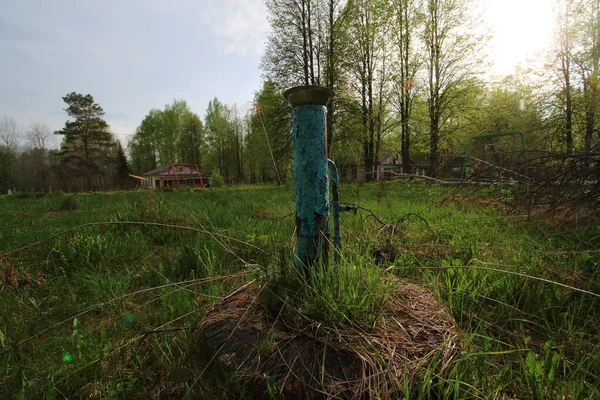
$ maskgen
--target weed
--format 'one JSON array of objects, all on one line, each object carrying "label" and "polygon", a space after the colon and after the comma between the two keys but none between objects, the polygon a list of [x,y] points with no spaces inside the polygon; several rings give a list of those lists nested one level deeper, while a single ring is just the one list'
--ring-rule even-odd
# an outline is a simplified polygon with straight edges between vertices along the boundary
[{"label": "weed", "polygon": [[60,207],[61,212],[62,211],[74,211],[79,209],[80,208],[78,203],[74,195],[70,195],[65,198],[62,203]]},{"label": "weed", "polygon": [[[305,324],[312,323],[333,328],[342,325],[359,325],[372,326],[378,319],[384,303],[394,288],[393,284],[385,278],[382,270],[378,268],[369,257],[361,255],[343,259],[339,265],[328,267],[321,265],[311,267],[308,281],[292,262],[284,264],[279,276],[271,281],[268,290],[263,291],[262,299],[267,307],[277,313],[291,326],[300,327]],[[282,311],[278,306],[284,306]]]},{"label": "weed", "polygon": [[20,199],[38,199],[42,198],[47,195],[46,194],[45,192],[21,192],[17,193],[16,197]]},{"label": "weed", "polygon": [[210,180],[211,186],[217,188],[222,187],[224,184],[224,179],[223,177],[217,170],[213,171]]}]

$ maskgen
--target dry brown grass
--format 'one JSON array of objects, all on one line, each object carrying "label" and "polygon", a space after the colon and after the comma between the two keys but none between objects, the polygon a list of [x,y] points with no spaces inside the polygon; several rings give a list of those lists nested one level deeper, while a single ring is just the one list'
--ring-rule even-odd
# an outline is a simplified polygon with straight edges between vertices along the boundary
[{"label": "dry brown grass", "polygon": [[334,329],[321,327],[318,322],[310,323],[302,330],[293,329],[286,325],[275,315],[266,311],[257,300],[259,288],[251,286],[217,303],[207,311],[200,327],[205,344],[220,364],[238,373],[246,381],[249,391],[260,394],[270,391],[286,397],[359,398],[388,398],[402,389],[404,383],[414,381],[430,364],[435,355],[439,358],[438,366],[442,367],[450,363],[461,347],[459,329],[447,310],[432,295],[416,285],[398,282],[395,290],[386,302],[383,314],[373,326],[341,324]]}]

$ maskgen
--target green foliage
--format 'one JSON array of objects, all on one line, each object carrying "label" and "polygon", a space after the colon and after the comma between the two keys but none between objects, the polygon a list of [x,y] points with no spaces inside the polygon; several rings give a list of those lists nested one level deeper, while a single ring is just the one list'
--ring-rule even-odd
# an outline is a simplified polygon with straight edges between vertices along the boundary
[{"label": "green foliage", "polygon": [[189,112],[184,115],[182,126],[182,132],[179,140],[180,154],[179,160],[181,163],[192,164],[196,164],[202,170],[202,160],[201,149],[204,132],[203,124],[198,115],[190,112]]},{"label": "green foliage", "polygon": [[[526,352],[526,357],[520,361],[524,371],[524,387],[530,391],[528,394],[533,398],[552,398],[555,394],[554,387],[561,357],[559,353],[552,349],[552,343],[548,341],[544,344],[543,353],[543,357],[541,361],[533,351]],[[532,338],[525,338],[527,343]]]},{"label": "green foliage", "polygon": [[49,265],[56,270],[61,270],[65,273],[71,272],[79,268],[94,270],[101,270],[112,252],[107,239],[105,236],[92,236],[81,234],[76,234],[52,251],[52,258]]},{"label": "green foliage", "polygon": [[190,110],[188,104],[183,100],[175,100],[170,104],[166,105],[164,110],[152,109],[145,117],[138,127],[128,146],[131,157],[131,167],[134,172],[141,173],[154,169],[159,165],[166,165],[176,163],[185,163],[196,164],[202,168],[202,153],[204,133],[202,122],[199,117]]},{"label": "green foliage", "polygon": [[[162,111],[156,109],[152,109],[137,128],[135,133],[128,145],[131,158],[131,164],[132,170],[136,173],[144,173],[157,167],[159,161],[158,156],[161,143],[160,139],[162,128]],[[166,160],[167,164],[173,160]]]},{"label": "green foliage", "polygon": [[79,206],[75,196],[74,195],[70,195],[70,196],[65,197],[63,201],[60,206],[60,210],[63,211],[74,211],[79,209]]},{"label": "green foliage", "polygon": [[218,170],[214,170],[212,173],[210,180],[211,186],[217,188],[224,186],[224,179],[222,175],[220,174]]},{"label": "green foliage", "polygon": [[120,142],[117,142],[116,163],[116,170],[118,178],[121,183],[126,179],[131,172],[128,161],[123,148]]},{"label": "green foliage", "polygon": [[241,182],[243,178],[243,162],[242,158],[244,137],[244,126],[245,122],[239,114],[237,107],[229,107],[225,105],[216,97],[209,102],[205,115],[206,135],[208,150],[208,165],[214,172],[215,168],[224,177],[229,181],[235,177],[236,181]]},{"label": "green foliage", "polygon": [[74,92],[63,97],[63,101],[67,104],[66,113],[75,120],[66,122],[64,128],[56,133],[64,136],[60,154],[61,166],[65,169],[66,173],[84,178],[88,190],[93,190],[93,178],[103,174],[103,169],[110,165],[110,158],[106,154],[114,147],[113,136],[108,130],[108,125],[103,118],[104,112],[101,106],[95,102],[90,94],[84,95]]},{"label": "green foliage", "polygon": [[173,272],[173,276],[176,278],[181,279],[187,278],[191,276],[195,278],[205,278],[218,275],[221,271],[217,257],[219,254],[209,247],[203,247],[196,244],[191,245],[185,245],[178,256],[176,267]]},{"label": "green foliage", "polygon": [[16,160],[16,152],[11,148],[7,146],[0,144],[0,194],[6,194],[8,190],[13,188],[14,171],[14,167]]},{"label": "green foliage", "polygon": [[16,194],[16,197],[22,199],[38,199],[43,197],[46,196],[46,192],[20,192]]},{"label": "green foliage", "polygon": [[297,271],[293,265],[285,265],[264,292],[263,300],[268,308],[274,309],[287,324],[301,330],[306,326],[313,323],[334,329],[349,325],[372,326],[379,318],[386,300],[394,288],[391,282],[385,279],[381,269],[377,267],[369,255],[352,254],[349,259],[343,259],[339,265],[330,267],[316,266],[310,270],[310,276],[306,280],[301,271]]},{"label": "green foliage", "polygon": [[[411,399],[452,398],[596,398],[600,385],[594,377],[600,368],[600,357],[595,350],[599,322],[593,317],[600,307],[598,298],[547,283],[500,272],[505,270],[537,276],[598,293],[600,276],[596,271],[600,258],[591,250],[598,247],[597,225],[584,229],[574,225],[551,228],[544,220],[509,218],[494,209],[471,203],[441,201],[451,193],[443,187],[410,182],[341,187],[343,201],[359,203],[390,225],[384,228],[365,211],[342,215],[343,252],[340,265],[316,270],[307,283],[294,272],[293,249],[293,198],[288,187],[236,187],[219,190],[78,194],[77,201],[85,212],[55,213],[66,196],[60,192],[37,198],[0,197],[0,251],[7,252],[91,221],[137,221],[178,225],[208,230],[211,234],[154,226],[88,226],[0,260],[0,273],[9,270],[18,275],[19,289],[5,286],[0,297],[0,367],[3,372],[0,395],[9,398],[20,392],[24,398],[150,397],[154,395],[199,398],[244,398],[246,394],[239,380],[219,368],[212,355],[203,353],[196,328],[206,306],[254,278],[265,284],[260,300],[265,306],[282,312],[273,316],[301,329],[312,326],[332,335],[343,323],[367,327],[380,317],[379,309],[392,288],[392,278],[420,285],[434,293],[453,315],[462,333],[462,350],[450,363],[442,365],[435,356],[418,377],[400,376],[404,392],[396,397]],[[258,340],[265,355],[276,342],[267,332]],[[388,251],[377,266],[372,254],[375,249]],[[411,211],[426,219],[431,229],[419,218],[400,218]],[[475,267],[491,267],[500,271],[480,270]],[[234,278],[242,270],[247,276]]]},{"label": "green foliage", "polygon": [[289,133],[291,129],[291,110],[280,89],[271,81],[266,81],[261,90],[256,96],[254,101],[255,109],[252,115],[250,125],[250,131],[246,140],[246,152],[248,156],[247,165],[247,173],[251,182],[273,182],[286,181],[292,158],[292,139]]}]

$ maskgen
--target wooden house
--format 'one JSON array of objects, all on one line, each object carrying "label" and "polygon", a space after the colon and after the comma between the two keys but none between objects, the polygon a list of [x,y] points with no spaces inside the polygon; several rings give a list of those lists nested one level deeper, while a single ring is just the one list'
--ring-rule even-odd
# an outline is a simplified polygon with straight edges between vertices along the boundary
[{"label": "wooden house", "polygon": [[208,182],[204,178],[196,164],[173,164],[165,166],[160,166],[152,170],[142,174],[143,180],[141,180],[142,187],[150,189],[161,188],[203,187],[208,186]]}]

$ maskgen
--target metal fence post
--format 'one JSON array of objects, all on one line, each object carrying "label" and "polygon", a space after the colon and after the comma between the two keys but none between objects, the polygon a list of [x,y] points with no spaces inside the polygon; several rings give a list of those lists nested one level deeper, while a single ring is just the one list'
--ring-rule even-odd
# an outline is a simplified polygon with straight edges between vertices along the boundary
[{"label": "metal fence post", "polygon": [[327,112],[326,105],[334,94],[332,90],[318,86],[302,86],[287,90],[284,95],[292,106],[294,153],[294,171],[297,243],[295,251],[296,265],[304,270],[306,277],[310,274],[311,267],[319,263],[326,265],[328,261],[329,239],[329,182],[328,165],[326,151],[326,124]]}]

